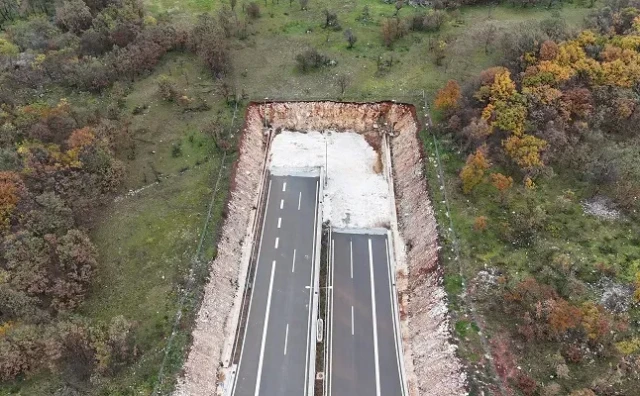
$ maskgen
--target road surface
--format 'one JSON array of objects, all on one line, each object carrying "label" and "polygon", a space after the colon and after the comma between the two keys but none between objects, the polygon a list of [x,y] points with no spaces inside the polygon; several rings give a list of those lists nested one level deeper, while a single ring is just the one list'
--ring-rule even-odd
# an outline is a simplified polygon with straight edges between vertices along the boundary
[{"label": "road surface", "polygon": [[268,181],[267,201],[259,245],[255,273],[242,348],[233,392],[233,396],[306,396],[308,387],[308,375],[315,367],[310,356],[311,348],[315,348],[315,339],[311,340],[311,305],[315,270],[313,262],[314,257],[319,194],[319,177],[278,176],[270,175]]},{"label": "road surface", "polygon": [[363,234],[339,233],[334,230],[332,241],[332,265],[330,269],[333,295],[329,342],[329,395],[338,396],[402,396],[403,392],[397,348],[394,315],[392,279],[389,261],[388,239],[386,234]]}]

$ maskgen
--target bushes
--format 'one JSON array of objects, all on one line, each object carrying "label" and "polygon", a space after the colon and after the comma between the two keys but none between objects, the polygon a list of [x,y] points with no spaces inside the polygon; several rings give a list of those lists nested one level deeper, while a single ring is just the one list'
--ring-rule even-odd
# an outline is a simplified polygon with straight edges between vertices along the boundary
[{"label": "bushes", "polygon": [[189,48],[199,55],[215,76],[219,78],[222,77],[230,71],[232,66],[231,59],[227,43],[224,39],[224,34],[221,33],[213,18],[207,14],[203,14],[199,18],[189,37]]},{"label": "bushes", "polygon": [[255,2],[251,2],[247,5],[246,10],[247,14],[250,18],[254,19],[258,19],[261,15],[260,13],[260,9],[259,5]]},{"label": "bushes", "polygon": [[322,54],[315,48],[311,48],[296,56],[296,60],[298,68],[304,73],[310,71],[331,65],[333,62],[326,56]]},{"label": "bushes", "polygon": [[[70,66],[71,70],[66,76],[66,83],[72,87],[92,91],[100,91],[119,79],[126,78],[132,80],[141,73],[152,70],[166,52],[182,44],[182,39],[173,27],[162,25],[147,27],[133,42],[122,48],[118,47],[106,54],[102,60],[92,58],[84,59],[76,65]],[[108,39],[102,35],[100,39],[96,36],[90,43],[85,43],[87,52],[99,52],[109,41],[99,42]],[[90,32],[91,35],[99,35],[99,33]]]},{"label": "bushes", "polygon": [[79,33],[89,28],[92,22],[92,16],[89,7],[81,0],[65,0],[60,6],[56,8],[56,14],[55,19],[57,24],[62,28],[73,33]]},{"label": "bushes", "polygon": [[397,17],[387,18],[382,22],[381,29],[381,35],[384,45],[390,48],[395,42],[405,36],[410,30],[416,32],[438,32],[446,20],[447,15],[445,11],[439,10],[431,10],[424,14],[418,14],[404,18]]},{"label": "bushes", "polygon": [[394,42],[403,37],[408,31],[407,25],[403,19],[397,18],[388,18],[383,21],[381,28],[382,39],[385,46],[390,48]]},{"label": "bushes", "polygon": [[52,40],[63,33],[56,27],[44,16],[38,15],[23,21],[20,21],[7,28],[7,34],[10,40],[17,45],[23,50],[31,49],[38,50],[43,50],[49,48]]},{"label": "bushes", "polygon": [[162,99],[166,101],[172,102],[177,98],[178,94],[177,90],[174,83],[170,79],[167,75],[161,75],[158,80],[158,90]]},{"label": "bushes", "polygon": [[434,32],[439,31],[442,26],[446,21],[447,13],[441,10],[431,10],[425,14],[421,14],[415,15],[409,18],[410,27],[412,31]]},{"label": "bushes", "polygon": [[121,316],[115,316],[109,323],[99,322],[94,323],[76,318],[49,325],[32,325],[18,324],[5,326],[4,334],[0,334],[0,381],[11,381],[22,375],[32,375],[42,370],[60,371],[64,370],[73,375],[75,380],[86,381],[92,376],[104,376],[117,374],[120,369],[135,356],[135,347],[132,335],[132,324]]}]

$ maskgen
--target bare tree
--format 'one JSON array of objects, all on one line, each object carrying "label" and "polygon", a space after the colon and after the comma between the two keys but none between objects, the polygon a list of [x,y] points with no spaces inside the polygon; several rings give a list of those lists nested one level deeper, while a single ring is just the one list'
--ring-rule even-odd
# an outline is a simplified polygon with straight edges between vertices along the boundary
[{"label": "bare tree", "polygon": [[498,30],[494,23],[487,23],[481,30],[479,35],[482,41],[484,48],[485,54],[489,54],[489,50],[492,44],[493,44],[497,37]]},{"label": "bare tree", "polygon": [[340,96],[344,95],[345,92],[347,88],[350,84],[350,78],[348,75],[344,74],[340,74],[336,76],[336,78],[335,83],[338,88],[340,92]]},{"label": "bare tree", "polygon": [[325,19],[325,23],[324,27],[325,29],[330,27],[334,28],[338,28],[339,26],[338,18],[337,13],[334,12],[327,9],[324,10]]},{"label": "bare tree", "polygon": [[394,16],[396,16],[398,15],[400,10],[403,6],[404,4],[403,0],[398,0],[395,2],[395,6],[396,10]]},{"label": "bare tree", "polygon": [[207,65],[216,77],[220,78],[230,71],[232,66],[230,53],[227,42],[216,23],[215,19],[209,14],[202,14],[199,18],[190,34],[189,46]]},{"label": "bare tree", "polygon": [[246,11],[248,16],[252,19],[258,19],[260,16],[260,9],[259,5],[255,2],[251,2],[247,7]]},{"label": "bare tree", "polygon": [[349,27],[344,33],[345,38],[348,44],[348,49],[351,49],[357,41],[357,37]]}]

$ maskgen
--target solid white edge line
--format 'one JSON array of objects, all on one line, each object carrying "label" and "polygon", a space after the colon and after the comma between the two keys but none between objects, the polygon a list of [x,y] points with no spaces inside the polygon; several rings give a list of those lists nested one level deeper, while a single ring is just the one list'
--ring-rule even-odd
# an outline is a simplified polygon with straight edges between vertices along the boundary
[{"label": "solid white edge line", "polygon": [[265,322],[263,327],[263,331],[260,350],[258,366],[256,381],[256,386],[254,395],[259,396],[261,381],[261,377],[263,365],[266,342],[269,320],[270,308],[273,289],[274,276],[275,276],[276,261],[273,259],[272,265],[270,281],[269,289],[267,299],[267,303],[265,315]]},{"label": "solid white edge line", "polygon": [[352,304],[351,309],[351,331],[352,337],[354,334],[354,307]]},{"label": "solid white edge line", "polygon": [[329,338],[331,336],[330,331],[329,306],[331,288],[330,290],[330,279],[331,275],[330,271],[331,249],[332,230],[329,225],[328,238],[328,248],[329,250],[326,263],[327,269],[326,288],[325,311],[324,315],[325,325],[325,339],[323,351],[323,370],[325,374],[323,382],[323,395],[327,395],[327,390],[329,378],[329,367],[328,346],[330,341]]},{"label": "solid white edge line", "polygon": [[376,392],[376,396],[381,396],[380,383],[379,353],[378,346],[377,321],[376,305],[375,296],[375,288],[373,262],[372,243],[370,237],[368,240],[369,255],[370,269],[371,296],[372,300],[372,324],[374,343],[374,360],[375,370]]},{"label": "solid white edge line", "polygon": [[289,325],[287,322],[285,333],[284,351],[284,355],[287,355],[288,336],[289,332]]},{"label": "solid white edge line", "polygon": [[396,360],[398,371],[399,380],[402,393],[404,394],[404,389],[402,376],[402,372],[400,364],[400,359],[404,359],[401,355],[401,350],[398,349],[398,336],[396,333],[396,314],[397,316],[396,305],[397,301],[393,301],[396,298],[393,285],[392,278],[392,274],[390,258],[389,251],[389,240],[388,235],[385,239],[385,247],[388,276],[390,296],[390,300],[392,315],[392,320],[394,325],[394,329],[393,333],[396,352]]},{"label": "solid white edge line", "polygon": [[[402,391],[402,395],[408,395],[408,387],[406,381],[406,377],[404,357],[403,351],[399,312],[399,302],[397,299],[398,295],[397,291],[395,270],[391,267],[395,267],[395,251],[393,242],[389,242],[388,246],[388,257],[390,269],[391,268],[391,280],[393,287],[394,304],[392,306],[394,310],[394,318],[393,316],[395,330],[395,334],[397,334],[398,338],[396,342],[396,346],[399,356],[398,360],[400,368],[400,378]],[[389,237],[393,235],[390,230],[387,236],[388,241],[394,239]]]},{"label": "solid white edge line", "polygon": [[282,218],[280,216],[278,219],[277,228],[280,229],[281,227],[282,222]]},{"label": "solid white edge line", "polygon": [[330,396],[332,392],[332,377],[333,379],[332,370],[333,365],[332,362],[332,356],[333,350],[332,346],[333,342],[333,338],[334,322],[333,318],[334,296],[334,292],[333,288],[334,284],[334,273],[335,245],[335,241],[332,237],[331,244],[331,293],[331,298],[330,302],[331,306],[330,310],[331,312],[330,316],[331,320],[331,335],[329,347],[329,375],[328,396]]},{"label": "solid white edge line", "polygon": [[298,206],[298,210],[300,210],[301,206],[301,198],[302,192],[299,192],[299,197]]},{"label": "solid white edge line", "polygon": [[314,287],[313,282],[314,274],[315,252],[317,232],[316,227],[317,227],[318,211],[318,181],[316,181],[315,203],[314,210],[314,225],[312,251],[312,260],[309,287],[309,309],[307,331],[306,356],[305,359],[305,368],[308,372],[305,378],[305,384],[304,395],[307,396],[312,386],[309,376],[311,375],[310,364],[314,363],[310,361],[310,340],[312,331],[311,326],[312,328],[313,310],[313,299]]},{"label": "solid white edge line", "polygon": [[[266,224],[268,212],[270,195],[272,186],[272,179],[270,179],[269,184],[267,196],[265,203],[265,211],[262,226],[260,239],[258,248],[258,252],[256,258],[256,267],[254,270],[256,275],[257,275],[260,262],[260,259],[259,259],[264,236],[264,231]],[[244,348],[245,343],[247,334],[247,329],[245,328],[243,337],[241,353],[236,370],[236,374],[233,383],[231,395],[235,392],[235,388],[237,384],[238,376],[240,369],[245,349]],[[253,285],[251,289],[251,294],[249,304],[247,311],[247,315],[245,323],[249,323],[250,316],[253,299],[255,288],[255,276],[253,280]]]},{"label": "solid white edge line", "polygon": [[292,273],[295,272],[295,265],[296,253],[296,249],[294,249],[293,252],[292,267],[292,271],[291,271]]},{"label": "solid white edge line", "polygon": [[350,240],[350,271],[351,279],[353,279],[353,248],[352,237]]}]

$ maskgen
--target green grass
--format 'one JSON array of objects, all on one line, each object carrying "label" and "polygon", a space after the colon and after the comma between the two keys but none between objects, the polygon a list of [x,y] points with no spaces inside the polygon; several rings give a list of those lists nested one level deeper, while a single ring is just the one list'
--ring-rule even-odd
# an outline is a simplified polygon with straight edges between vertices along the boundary
[{"label": "green grass", "polygon": [[[455,332],[460,341],[458,354],[473,367],[478,357],[484,353],[480,339],[469,330],[473,324],[468,316],[468,307],[460,298],[463,291],[461,273],[467,284],[483,269],[493,268],[515,281],[533,275],[546,277],[545,282],[554,285],[563,296],[578,303],[596,297],[591,286],[603,275],[597,267],[602,264],[611,268],[614,281],[626,284],[631,282],[640,262],[640,226],[629,219],[611,221],[584,214],[580,201],[589,197],[594,193],[587,185],[578,181],[576,175],[558,170],[555,176],[538,178],[536,190],[526,192],[517,179],[511,199],[512,204],[528,198],[545,209],[548,215],[546,226],[530,244],[523,246],[506,243],[501,237],[500,226],[511,216],[501,204],[498,194],[491,186],[481,186],[468,195],[462,195],[458,174],[465,161],[453,142],[445,137],[437,137],[442,162],[453,223],[460,250],[460,260],[456,261],[453,252],[453,234],[447,231],[449,223],[435,166],[435,149],[432,136],[424,133],[422,137],[429,160],[427,172],[437,219],[443,230],[440,236],[443,249],[440,257],[445,269],[444,285],[449,297]],[[558,343],[522,343],[517,351],[518,363],[535,378],[549,378],[555,371],[558,349]],[[605,374],[610,363],[615,364],[612,358],[602,358],[588,364],[570,365],[571,375],[565,379],[553,379],[567,391],[588,385],[595,378]],[[507,329],[513,329],[514,319],[494,310],[496,305],[479,298],[475,303],[483,322],[482,330],[488,338]],[[479,232],[472,228],[476,216],[486,216],[488,220],[487,231]],[[571,275],[566,275],[557,260],[562,254],[570,258]],[[621,389],[631,392],[638,387],[637,381],[629,379],[620,384]],[[638,318],[640,311],[636,306],[629,311],[630,318]],[[487,379],[477,372],[471,374],[472,382]],[[576,293],[571,288],[578,284],[585,287],[583,294]],[[639,331],[632,319],[632,331]]]},{"label": "green grass", "polygon": [[[195,268],[195,281],[185,300],[184,313],[165,366],[165,380],[160,390],[165,394],[170,389],[184,358],[194,312],[207,274],[206,264],[214,257],[216,232],[220,224],[229,184],[229,176],[234,155],[228,156],[221,171],[223,153],[218,151],[210,138],[202,133],[203,126],[217,114],[224,118],[231,118],[231,110],[214,92],[214,82],[195,57],[172,53],[157,67],[155,72],[132,85],[123,112],[129,119],[136,149],[120,153],[128,168],[121,195],[105,208],[91,230],[91,236],[99,251],[99,263],[92,288],[80,313],[94,320],[107,320],[117,315],[123,315],[135,324],[134,334],[138,351],[135,363],[113,377],[91,385],[85,391],[90,394],[111,395],[149,395],[155,386],[168,338],[172,331],[176,314],[189,270]],[[162,74],[169,75],[181,92],[190,97],[202,97],[212,104],[212,109],[204,112],[185,112],[178,104],[161,101],[157,91],[157,79]],[[0,389],[0,394],[15,392],[24,395],[51,395],[61,383],[61,377],[46,375]],[[215,181],[220,171],[222,177],[204,237],[203,232]],[[133,108],[148,106],[141,114],[133,115]],[[181,147],[179,156],[172,151],[175,146]],[[197,251],[202,237],[203,243],[201,251]],[[143,188],[134,194],[125,193]]]},{"label": "green grass", "polygon": [[[380,22],[394,14],[395,7],[377,0],[347,1],[328,0],[310,3],[308,10],[302,11],[296,1],[291,7],[287,1],[281,1],[277,4],[258,2],[262,11],[262,17],[248,24],[249,37],[244,40],[233,39],[235,75],[229,80],[253,99],[268,97],[272,99],[337,99],[339,92],[334,80],[337,74],[349,75],[351,82],[343,99],[350,100],[381,100],[392,99],[408,101],[418,96],[423,89],[432,94],[449,79],[460,79],[474,75],[480,71],[499,62],[501,53],[497,45],[492,45],[488,55],[477,43],[477,32],[486,24],[493,23],[502,31],[516,23],[549,18],[557,11],[570,26],[578,26],[591,10],[567,5],[561,9],[552,11],[541,8],[522,8],[508,6],[463,8],[457,18],[451,18],[439,33],[411,33],[397,41],[390,50],[383,45],[380,32]],[[338,65],[304,75],[296,69],[294,56],[313,46],[336,61]],[[343,31],[326,31],[323,27],[325,9],[336,11],[343,30],[350,27],[359,38],[354,48],[348,51]],[[444,38],[450,43],[447,56],[442,66],[435,65],[433,53],[429,51],[429,41]],[[388,72],[381,75],[377,72],[377,58],[394,59],[394,64]],[[366,4],[369,8],[372,21],[366,24],[357,20]],[[400,16],[407,16],[424,10],[407,7],[400,11]],[[239,3],[237,10],[239,20],[246,20]],[[169,0],[149,0],[149,5],[157,5]],[[211,3],[211,10],[219,9],[223,2]]]},{"label": "green grass", "polygon": [[[194,267],[197,271],[193,292],[187,296],[184,314],[165,370],[168,375],[167,386],[171,386],[173,375],[181,365],[188,339],[192,309],[197,303],[201,287],[206,277],[206,265],[215,253],[215,231],[219,225],[229,183],[228,178],[233,156],[226,157],[225,166],[221,171],[223,153],[218,151],[210,138],[202,133],[202,128],[218,112],[228,118],[230,110],[212,92],[213,82],[194,57],[175,54],[167,57],[153,74],[134,84],[123,111],[130,112],[136,107],[149,106],[141,114],[133,115],[131,125],[136,143],[135,157],[127,160],[128,170],[125,186],[129,189],[146,188],[133,196],[126,196],[109,207],[100,222],[95,226],[92,236],[100,253],[100,263],[97,280],[83,311],[88,317],[104,319],[120,314],[136,322],[136,340],[142,354],[133,367],[100,388],[104,394],[125,394],[131,385],[144,395],[153,389],[168,337],[171,333],[178,304],[189,270]],[[157,92],[157,77],[162,74],[168,75],[186,96],[204,98],[213,105],[212,110],[201,112],[185,112],[178,104],[162,101]],[[223,175],[203,241],[202,251],[198,251],[215,182],[219,172]],[[179,156],[172,149],[180,146]]]}]

